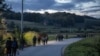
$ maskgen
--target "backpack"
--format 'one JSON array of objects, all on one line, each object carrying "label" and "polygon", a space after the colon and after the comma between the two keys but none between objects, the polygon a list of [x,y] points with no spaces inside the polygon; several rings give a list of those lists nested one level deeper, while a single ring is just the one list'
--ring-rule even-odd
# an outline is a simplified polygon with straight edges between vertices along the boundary
[{"label": "backpack", "polygon": [[7,40],[6,45],[7,49],[9,47],[12,47],[12,41],[8,40]]},{"label": "backpack", "polygon": [[15,41],[12,42],[12,47],[17,47],[17,42]]}]

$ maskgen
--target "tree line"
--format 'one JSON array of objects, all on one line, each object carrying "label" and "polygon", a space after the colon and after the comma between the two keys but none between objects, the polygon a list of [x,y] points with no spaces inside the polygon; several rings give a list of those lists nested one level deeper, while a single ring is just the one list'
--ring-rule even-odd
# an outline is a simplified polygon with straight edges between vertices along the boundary
[{"label": "tree line", "polygon": [[[27,21],[39,23],[43,24],[56,26],[63,27],[76,27],[77,22],[78,24],[82,23],[86,25],[84,26],[88,28],[93,28],[93,26],[100,26],[100,20],[89,16],[83,15],[85,16],[82,16],[74,14],[63,12],[51,13],[51,14],[47,12],[43,13],[45,14],[35,13],[29,13],[25,12],[24,15],[24,21]],[[21,13],[19,12],[11,12],[7,13],[3,13],[5,14],[3,16],[7,18],[5,19],[19,20],[21,19]]]}]

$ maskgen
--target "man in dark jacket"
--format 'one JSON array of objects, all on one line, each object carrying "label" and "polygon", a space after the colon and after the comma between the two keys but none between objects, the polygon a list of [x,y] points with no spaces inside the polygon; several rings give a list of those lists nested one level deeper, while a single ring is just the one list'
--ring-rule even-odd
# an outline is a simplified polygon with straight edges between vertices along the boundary
[{"label": "man in dark jacket", "polygon": [[10,56],[11,56],[11,55],[12,43],[10,36],[6,42],[6,47],[7,51],[6,52],[7,54],[5,55]]}]

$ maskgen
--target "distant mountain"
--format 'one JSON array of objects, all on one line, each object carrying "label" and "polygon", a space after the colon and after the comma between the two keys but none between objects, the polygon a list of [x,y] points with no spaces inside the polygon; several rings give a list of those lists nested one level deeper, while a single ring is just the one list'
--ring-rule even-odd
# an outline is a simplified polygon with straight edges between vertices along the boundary
[{"label": "distant mountain", "polygon": [[[74,14],[67,13],[63,12],[59,12],[50,14],[47,12],[44,13],[46,14],[34,13],[24,13],[24,21],[35,22],[40,24],[49,25],[49,26],[52,25],[50,26],[63,27],[71,27],[86,28],[93,28],[97,26],[100,26],[100,19],[92,18],[94,17],[84,16],[86,15],[82,16]],[[21,13],[18,13],[13,12],[9,13],[5,13],[4,16],[5,17],[8,19],[13,20],[20,20],[21,16]]]}]

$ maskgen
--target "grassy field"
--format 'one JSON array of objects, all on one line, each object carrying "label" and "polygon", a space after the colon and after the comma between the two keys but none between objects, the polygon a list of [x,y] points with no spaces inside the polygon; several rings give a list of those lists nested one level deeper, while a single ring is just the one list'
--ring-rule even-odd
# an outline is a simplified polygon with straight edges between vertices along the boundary
[{"label": "grassy field", "polygon": [[100,36],[94,36],[96,37],[92,37],[84,39],[78,42],[72,44],[65,49],[64,56],[100,56]]},{"label": "grassy field", "polygon": [[[68,35],[66,38],[66,34],[64,33],[65,34],[61,34],[63,35],[65,39],[68,38],[76,37],[78,35],[76,34],[68,34]],[[49,40],[55,40],[57,35],[58,34],[48,34]]]}]

